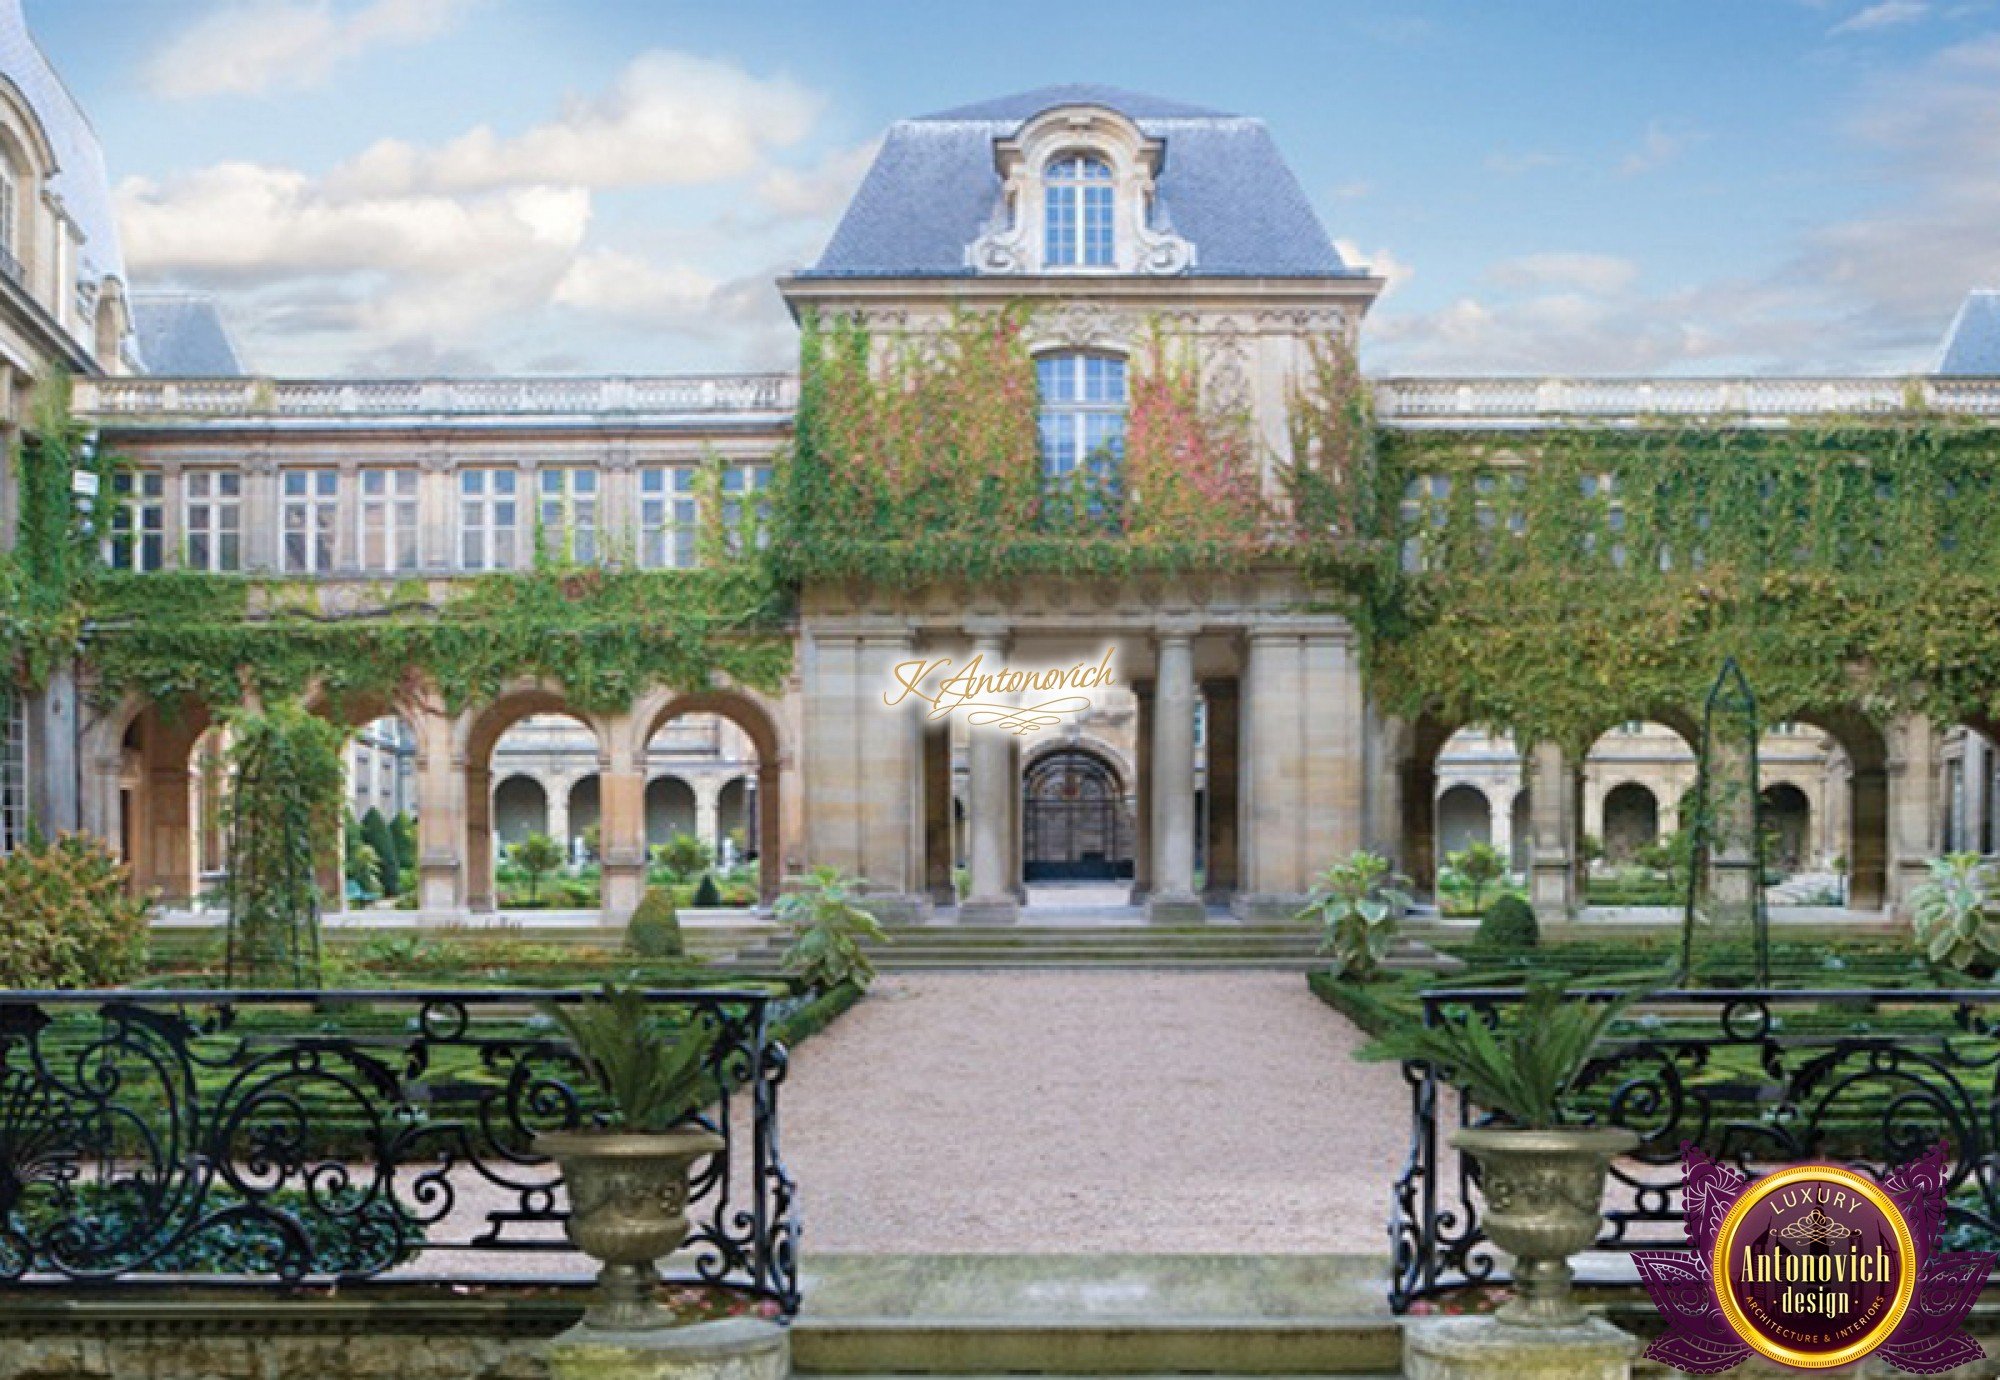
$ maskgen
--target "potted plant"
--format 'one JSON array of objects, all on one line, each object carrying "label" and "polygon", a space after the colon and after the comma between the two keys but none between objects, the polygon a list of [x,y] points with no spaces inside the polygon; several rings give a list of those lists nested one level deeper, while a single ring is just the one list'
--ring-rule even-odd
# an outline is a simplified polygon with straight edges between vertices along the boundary
[{"label": "potted plant", "polygon": [[1400,1023],[1363,1051],[1363,1057],[1425,1062],[1462,1090],[1471,1102],[1503,1117],[1508,1124],[1468,1127],[1452,1133],[1448,1143],[1476,1160],[1487,1208],[1483,1223],[1489,1239],[1516,1259],[1516,1296],[1496,1312],[1499,1320],[1526,1326],[1555,1327],[1579,1324],[1585,1315],[1572,1296],[1569,1257],[1594,1243],[1602,1226],[1601,1202],[1610,1161],[1638,1146],[1638,1134],[1625,1128],[1576,1125],[1571,1092],[1612,1023],[1638,994],[1602,1001],[1572,996],[1556,984],[1533,984],[1507,1019],[1476,1011],[1440,1013],[1436,1024]]},{"label": "potted plant", "polygon": [[600,1263],[598,1298],[585,1314],[585,1326],[606,1331],[652,1330],[673,1325],[674,1317],[656,1302],[657,1261],[678,1249],[688,1234],[689,1173],[696,1162],[725,1149],[723,1137],[688,1121],[715,1085],[708,1066],[713,1034],[702,1027],[672,1023],[649,1005],[642,988],[605,986],[602,995],[574,1005],[546,1004],[541,1010],[558,1023],[610,1108],[604,1126],[539,1133],[534,1149],[558,1161],[569,1194],[568,1240]]},{"label": "potted plant", "polygon": [[1394,873],[1387,858],[1366,850],[1358,850],[1345,860],[1328,867],[1316,881],[1304,907],[1294,917],[1300,921],[1321,923],[1325,936],[1320,951],[1330,954],[1333,975],[1357,981],[1373,979],[1394,944],[1400,917],[1410,905],[1410,897],[1400,889],[1405,880]]},{"label": "potted plant", "polygon": [[1930,964],[1947,966],[1984,981],[1992,978],[2000,961],[2000,914],[1996,916],[1982,857],[1972,852],[1957,852],[1929,861],[1927,879],[1912,889],[1909,898],[1915,936],[1925,958]]}]

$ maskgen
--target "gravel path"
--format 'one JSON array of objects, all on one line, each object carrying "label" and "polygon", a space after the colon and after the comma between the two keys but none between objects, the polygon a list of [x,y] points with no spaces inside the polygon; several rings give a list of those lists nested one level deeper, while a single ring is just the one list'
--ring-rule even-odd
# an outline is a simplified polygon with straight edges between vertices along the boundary
[{"label": "gravel path", "polygon": [[800,1184],[808,1250],[907,1253],[1271,1252],[1385,1253],[1389,1188],[1407,1153],[1408,1095],[1395,1066],[1350,1061],[1362,1037],[1350,1023],[1312,996],[1299,973],[1062,972],[899,975],[881,979],[868,999],[797,1051],[782,1096],[784,1153]]}]

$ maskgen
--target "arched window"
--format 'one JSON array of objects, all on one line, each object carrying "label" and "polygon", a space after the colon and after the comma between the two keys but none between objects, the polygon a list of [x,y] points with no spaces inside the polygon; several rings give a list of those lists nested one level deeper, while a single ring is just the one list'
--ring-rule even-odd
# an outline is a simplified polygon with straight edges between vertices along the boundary
[{"label": "arched window", "polygon": [[1122,461],[1126,426],[1127,390],[1125,361],[1117,356],[1086,353],[1060,353],[1040,357],[1037,362],[1040,402],[1039,423],[1043,471],[1048,478],[1066,477],[1085,467],[1101,478],[1113,474]]},{"label": "arched window", "polygon": [[1045,172],[1045,267],[1110,267],[1114,262],[1114,190],[1110,166],[1095,156],[1068,153],[1049,162]]},{"label": "arched window", "polygon": [[22,237],[20,232],[21,176],[17,167],[4,151],[0,151],[0,251],[4,251],[4,257],[0,257],[0,267],[18,281],[23,275],[21,264]]}]

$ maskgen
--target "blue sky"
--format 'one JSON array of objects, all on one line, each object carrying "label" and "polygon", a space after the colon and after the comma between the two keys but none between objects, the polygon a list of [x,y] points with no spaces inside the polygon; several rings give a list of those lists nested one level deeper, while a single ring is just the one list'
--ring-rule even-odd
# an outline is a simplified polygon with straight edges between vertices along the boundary
[{"label": "blue sky", "polygon": [[1052,82],[1100,81],[1265,117],[1336,240],[1393,280],[1363,336],[1371,370],[1502,372],[1878,371],[1923,368],[1964,289],[2000,283],[2000,6],[1932,0],[1466,0],[1462,3],[1298,0],[1002,8],[955,3],[550,0],[26,0],[30,24],[93,118],[108,151],[134,279],[221,292],[252,364],[274,372],[678,371],[783,366],[792,338],[770,277],[815,257],[883,126],[896,118]]}]

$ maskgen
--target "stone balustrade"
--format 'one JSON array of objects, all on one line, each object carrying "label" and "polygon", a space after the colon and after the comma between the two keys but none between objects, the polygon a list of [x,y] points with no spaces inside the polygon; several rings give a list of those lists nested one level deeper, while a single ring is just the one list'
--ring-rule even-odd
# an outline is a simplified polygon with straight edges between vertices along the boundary
[{"label": "stone balustrade", "polygon": [[1800,418],[1867,417],[1920,409],[1961,416],[2000,416],[2000,379],[1904,377],[1628,378],[1386,377],[1372,381],[1377,419],[1393,427],[1531,428],[1564,419],[1603,422],[1634,422],[1657,418],[1693,418],[1779,426]]},{"label": "stone balustrade", "polygon": [[787,373],[625,378],[484,378],[404,380],[277,380],[265,378],[172,378],[138,377],[78,379],[73,405],[78,414],[111,424],[438,418],[541,418],[628,416],[650,418],[788,414],[796,405],[797,379]]}]

